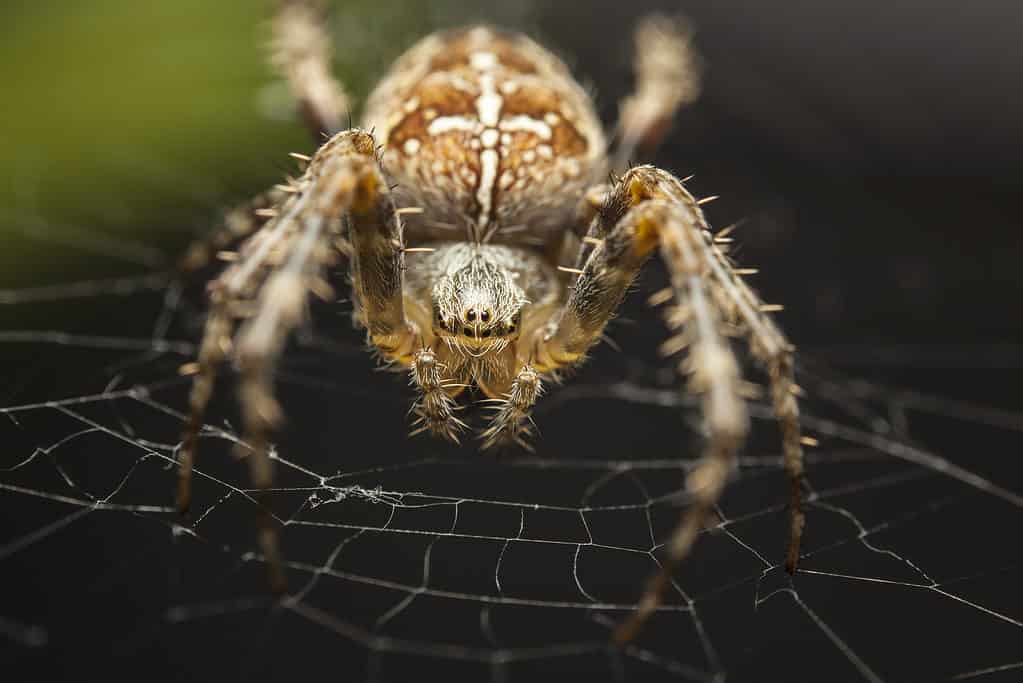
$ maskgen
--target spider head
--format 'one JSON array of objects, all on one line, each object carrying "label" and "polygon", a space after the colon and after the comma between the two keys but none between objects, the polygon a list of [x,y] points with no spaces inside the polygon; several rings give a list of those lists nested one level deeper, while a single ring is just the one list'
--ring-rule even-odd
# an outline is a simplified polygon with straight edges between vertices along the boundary
[{"label": "spider head", "polygon": [[477,256],[460,268],[441,276],[434,285],[432,290],[434,331],[440,337],[450,339],[462,347],[485,352],[502,349],[519,334],[522,310],[528,302],[524,291],[516,282],[516,273],[491,260]]}]

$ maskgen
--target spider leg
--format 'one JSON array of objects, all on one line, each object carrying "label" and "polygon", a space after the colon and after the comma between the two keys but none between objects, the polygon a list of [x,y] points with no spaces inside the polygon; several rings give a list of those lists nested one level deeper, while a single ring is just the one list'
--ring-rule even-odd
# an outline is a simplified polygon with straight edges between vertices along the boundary
[{"label": "spider leg", "polygon": [[[276,215],[243,245],[237,261],[231,264],[211,286],[211,311],[200,350],[199,371],[193,382],[189,413],[179,454],[178,508],[186,512],[191,500],[191,482],[198,437],[219,362],[232,356],[240,372],[238,392],[245,438],[239,446],[248,458],[259,509],[259,542],[270,572],[271,587],[280,592],[285,589],[285,578],[273,520],[265,498],[273,477],[268,434],[281,420],[282,412],[273,394],[274,368],[292,329],[304,319],[306,295],[311,291],[330,293],[321,272],[336,254],[333,243],[339,238],[344,215],[349,218],[353,240],[353,269],[358,269],[362,258],[378,258],[380,241],[390,244],[401,228],[376,160],[373,137],[363,131],[353,130],[337,135],[321,148],[287,200],[275,211]],[[389,245],[394,262],[390,270],[398,273],[399,292],[401,251]],[[246,318],[232,341],[231,334],[236,319]],[[378,291],[372,301],[390,302]],[[370,304],[368,320],[378,308]],[[384,236],[372,236],[384,226]]]},{"label": "spider leg", "polygon": [[803,506],[804,468],[798,403],[796,399],[799,389],[794,380],[794,347],[775,323],[764,311],[768,307],[741,278],[725,255],[712,240],[705,239],[700,243],[711,272],[718,286],[713,289],[721,309],[728,312],[730,318],[740,323],[748,339],[751,353],[767,370],[771,391],[772,407],[781,429],[784,465],[790,487],[789,506],[790,518],[789,543],[784,566],[789,574],[794,574],[798,564],[805,517]]},{"label": "spider leg", "polygon": [[649,244],[637,250],[636,225],[647,208],[632,216],[625,216],[631,207],[631,199],[623,193],[621,184],[604,194],[603,204],[596,212],[586,237],[580,246],[577,268],[567,269],[577,274],[568,298],[554,324],[542,329],[533,354],[535,367],[542,372],[552,372],[563,366],[580,362],[589,348],[599,340],[605,327],[619,307],[629,287],[653,250]]},{"label": "spider leg", "polygon": [[692,30],[682,19],[656,15],[643,17],[636,29],[634,66],[636,79],[636,90],[621,102],[617,130],[617,147],[613,155],[613,168],[624,169],[637,151],[649,153],[661,142],[679,108],[695,101],[699,96],[701,85],[701,73],[700,60],[691,42]]},{"label": "spider leg", "polygon": [[[784,465],[789,483],[789,541],[785,562],[787,572],[793,574],[797,568],[805,519],[803,504],[804,473],[802,443],[797,396],[799,390],[794,380],[794,347],[767,313],[770,309],[743,279],[713,235],[697,200],[682,186],[681,182],[666,172],[648,166],[634,169],[630,178],[623,178],[623,185],[634,184],[630,191],[633,197],[658,196],[670,197],[673,205],[684,210],[681,218],[689,233],[701,237],[692,239],[692,247],[707,279],[713,302],[724,318],[723,322],[736,326],[748,340],[750,353],[766,368],[771,389],[772,408],[780,426]],[[681,265],[672,260],[673,251],[666,250],[677,231],[661,231],[661,252],[673,273],[678,271]],[[666,344],[669,351],[680,341],[674,338]],[[669,324],[681,310],[677,308],[669,314]]]},{"label": "spider leg", "polygon": [[[178,454],[178,485],[176,503],[179,512],[186,514],[191,506],[193,466],[197,450],[198,436],[203,424],[203,417],[212,394],[219,366],[233,350],[232,336],[236,322],[250,312],[252,305],[252,292],[256,290],[273,264],[272,255],[282,247],[294,225],[278,218],[265,224],[240,247],[238,260],[230,264],[209,287],[210,308],[198,356],[197,371],[193,380],[189,400],[189,413]],[[201,246],[188,250],[192,253],[198,253],[207,247]]]},{"label": "spider leg", "polygon": [[678,369],[688,377],[688,391],[700,397],[706,432],[705,453],[685,480],[692,501],[665,545],[665,558],[658,573],[651,578],[635,613],[615,630],[614,638],[617,643],[630,642],[657,607],[675,569],[688,554],[722,493],[733,465],[736,452],[745,439],[748,429],[748,419],[741,393],[741,382],[738,364],[721,331],[722,322],[709,289],[707,264],[698,249],[702,236],[679,205],[654,199],[645,205],[652,209],[636,221],[636,233],[639,241],[648,230],[657,230],[661,253],[669,268],[675,308],[668,313],[668,324],[675,334],[662,349],[669,352],[684,346],[689,352]]},{"label": "spider leg", "polygon": [[191,507],[193,471],[199,433],[202,427],[205,412],[213,392],[218,369],[230,348],[233,321],[230,315],[223,287],[219,280],[213,286],[209,295],[210,308],[198,354],[197,371],[192,382],[189,399],[189,413],[182,436],[182,442],[177,454],[178,478],[176,506],[180,514],[186,515]]},{"label": "spider leg", "polygon": [[274,67],[286,78],[293,96],[298,101],[302,115],[317,144],[345,127],[345,119],[349,111],[349,101],[342,85],[331,76],[331,42],[324,25],[322,8],[311,0],[280,0],[279,7],[273,21],[273,35],[271,61]]},{"label": "spider leg", "polygon": [[178,263],[178,271],[185,276],[205,267],[222,251],[253,233],[265,224],[269,213],[284,200],[286,193],[282,188],[287,186],[281,186],[263,193],[244,203],[229,209],[224,216],[223,225],[209,235],[192,243]]},{"label": "spider leg", "polygon": [[415,353],[410,368],[410,382],[420,390],[420,397],[413,406],[412,411],[418,418],[413,422],[418,428],[413,431],[412,435],[427,431],[458,444],[458,433],[467,428],[466,424],[454,415],[457,406],[441,376],[441,365],[431,348],[424,347]]},{"label": "spider leg", "polygon": [[781,426],[785,465],[790,484],[790,535],[785,567],[792,573],[798,558],[803,525],[802,500],[802,455],[798,413],[792,378],[792,348],[763,311],[760,302],[715,243],[699,205],[676,177],[651,165],[632,168],[615,184],[590,228],[588,238],[596,243],[577,279],[556,327],[547,333],[538,345],[537,355],[545,371],[577,361],[596,340],[643,263],[658,248],[672,279],[668,298],[675,300],[665,318],[674,335],[661,346],[667,356],[688,348],[688,354],[678,368],[688,379],[688,390],[700,397],[707,433],[706,453],[685,481],[692,501],[665,547],[666,557],[660,572],[651,579],[635,614],[618,628],[614,637],[619,644],[630,641],[657,607],[673,571],[687,555],[724,488],[737,450],[746,438],[748,422],[738,364],[724,334],[725,324],[741,325],[749,339],[752,354],[768,368],[774,408]]},{"label": "spider leg", "polygon": [[495,413],[489,425],[481,434],[483,451],[513,442],[528,450],[532,450],[526,438],[530,435],[530,412],[542,392],[542,385],[539,373],[530,366],[526,364],[512,381],[509,389],[503,398],[497,400]]}]

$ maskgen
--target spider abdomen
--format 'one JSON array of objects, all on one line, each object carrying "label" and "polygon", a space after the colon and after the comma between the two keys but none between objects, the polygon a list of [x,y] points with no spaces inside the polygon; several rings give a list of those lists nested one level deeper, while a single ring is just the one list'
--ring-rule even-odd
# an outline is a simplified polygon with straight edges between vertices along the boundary
[{"label": "spider abdomen", "polygon": [[564,227],[582,189],[597,180],[604,172],[605,138],[590,99],[559,59],[526,37],[477,26],[433,35],[413,46],[397,62],[368,99],[364,123],[384,146],[382,161],[387,172],[399,183],[399,204],[422,207],[426,214],[410,223],[410,230],[448,239],[461,239],[467,229],[475,239],[490,238],[507,227],[502,242],[513,234],[534,236]]}]

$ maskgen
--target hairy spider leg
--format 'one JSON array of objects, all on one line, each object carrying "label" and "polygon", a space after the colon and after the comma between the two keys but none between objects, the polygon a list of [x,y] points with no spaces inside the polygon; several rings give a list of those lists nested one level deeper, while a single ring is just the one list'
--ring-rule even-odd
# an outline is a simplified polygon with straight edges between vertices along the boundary
[{"label": "hairy spider leg", "polygon": [[330,64],[332,55],[330,38],[326,30],[322,7],[308,0],[280,0],[272,25],[271,63],[285,77],[305,123],[318,143],[343,129],[351,127],[349,99],[343,87],[331,74]]},{"label": "hairy spider leg", "polygon": [[276,213],[274,207],[280,204],[290,190],[290,186],[281,184],[228,210],[225,214],[221,226],[209,235],[193,242],[178,263],[178,271],[184,278],[203,268],[216,258],[231,260],[237,258],[237,254],[224,251],[260,228]]},{"label": "hairy spider leg", "polygon": [[688,350],[678,369],[688,380],[687,390],[700,397],[707,434],[706,452],[685,480],[692,501],[668,541],[660,571],[650,580],[636,612],[615,631],[616,643],[630,642],[657,607],[676,567],[687,556],[723,490],[749,426],[737,360],[726,339],[726,324],[743,330],[755,358],[767,366],[774,410],[781,427],[785,466],[790,483],[790,527],[785,569],[794,573],[798,559],[804,521],[802,507],[802,453],[796,390],[792,377],[792,348],[763,310],[763,305],[715,243],[698,202],[674,175],[650,165],[630,169],[615,184],[590,227],[588,240],[596,243],[579,274],[556,328],[539,341],[537,352],[538,365],[543,372],[578,362],[597,340],[644,262],[658,249],[668,269],[671,283],[666,323],[674,335],[661,347],[666,356]]},{"label": "hairy spider leg", "polygon": [[624,170],[637,152],[648,156],[665,137],[678,110],[698,99],[701,88],[701,67],[699,55],[692,44],[692,29],[682,18],[655,14],[641,18],[634,35],[634,68],[636,83],[635,91],[621,100],[619,107],[619,118],[615,133],[617,145],[613,155],[613,169]]},{"label": "hairy spider leg", "polygon": [[[268,433],[280,423],[283,414],[274,396],[274,368],[292,329],[303,321],[309,291],[330,293],[321,273],[335,258],[345,216],[348,220],[357,311],[377,347],[401,356],[410,350],[415,329],[404,321],[401,294],[402,253],[400,243],[401,225],[376,158],[373,136],[357,129],[338,134],[320,149],[272,219],[243,244],[237,261],[229,265],[211,286],[211,309],[199,355],[199,368],[192,385],[189,414],[179,452],[178,509],[185,514],[191,502],[192,476],[199,434],[219,363],[230,357],[240,370],[238,394],[242,411],[243,439],[238,448],[248,460],[259,507],[259,543],[269,568],[271,587],[279,593],[287,589],[274,520],[265,496],[273,481]],[[231,338],[236,323],[245,317],[245,321]]]}]

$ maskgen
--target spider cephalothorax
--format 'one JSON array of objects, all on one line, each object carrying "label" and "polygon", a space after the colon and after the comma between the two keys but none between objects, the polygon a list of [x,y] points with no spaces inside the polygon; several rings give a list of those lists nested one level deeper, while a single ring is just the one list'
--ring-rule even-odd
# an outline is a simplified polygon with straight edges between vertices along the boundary
[{"label": "spider cephalothorax", "polygon": [[[480,246],[456,243],[438,247],[434,257],[427,257],[421,268],[433,276],[434,283],[430,292],[436,320],[433,332],[440,337],[480,352],[491,347],[498,350],[518,338],[523,308],[529,301],[525,289],[528,262],[512,249],[501,246]],[[547,283],[540,279],[541,287]]]},{"label": "spider cephalothorax", "polygon": [[[192,267],[246,230],[254,231],[210,288],[211,310],[200,352],[180,454],[179,508],[190,503],[192,463],[217,367],[230,354],[239,370],[239,397],[255,489],[264,493],[273,482],[268,437],[282,412],[273,395],[273,370],[289,333],[302,320],[308,291],[330,298],[334,291],[322,277],[340,256],[348,258],[356,323],[366,328],[369,343],[391,367],[406,370],[418,395],[413,406],[414,430],[456,440],[469,426],[456,415],[456,401],[469,385],[479,388],[495,411],[479,435],[484,448],[509,443],[527,446],[531,411],[545,381],[580,362],[600,337],[645,261],[658,252],[670,274],[670,286],[653,295],[672,334],[661,348],[668,357],[685,351],[678,368],[702,403],[708,451],[686,478],[692,501],[666,548],[664,565],[647,590],[636,614],[615,633],[619,641],[628,640],[655,608],[674,566],[687,554],[721,494],[748,427],[742,378],[726,336],[743,335],[768,374],[790,485],[790,541],[785,566],[795,570],[804,520],[801,505],[802,456],[791,347],[725,252],[728,238],[711,232],[700,205],[676,176],[653,166],[635,166],[603,183],[607,170],[657,142],[679,106],[695,98],[700,80],[684,25],[661,17],[642,20],[637,31],[637,89],[621,106],[615,163],[608,162],[606,139],[590,99],[560,60],[527,38],[480,26],[428,36],[402,56],[369,97],[362,127],[340,131],[346,104],[343,88],[329,77],[326,38],[313,11],[302,2],[284,2],[276,22],[275,63],[287,77],[313,132],[331,136],[312,156],[296,155],[306,165],[302,174],[232,214],[226,229],[188,254]],[[270,516],[261,505],[260,541],[275,589],[285,590],[284,570]]]},{"label": "spider cephalothorax", "polygon": [[423,332],[440,363],[446,368],[453,382],[447,393],[453,396],[461,392],[467,384],[474,383],[492,397],[499,397],[513,375],[517,357],[517,345],[523,330],[523,314],[531,309],[534,301],[549,301],[556,295],[558,284],[552,270],[520,250],[502,245],[477,245],[457,242],[438,245],[433,252],[418,258],[414,267],[408,268],[409,294],[416,301],[429,302],[434,317],[430,328]]}]

